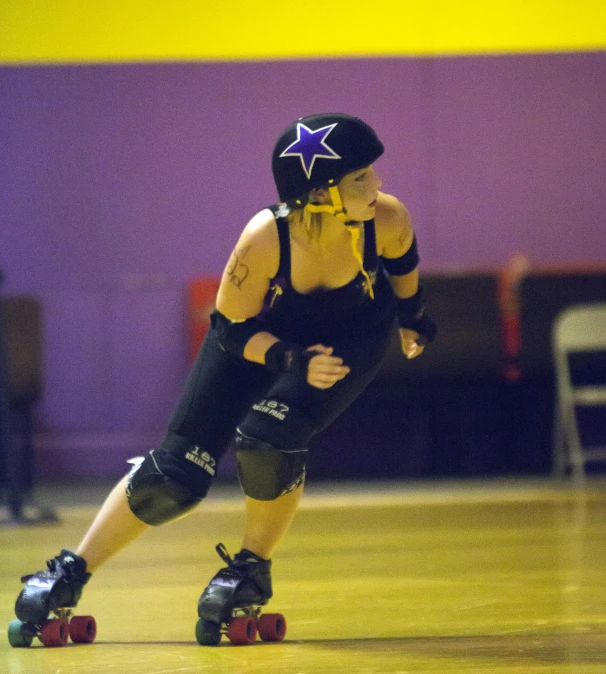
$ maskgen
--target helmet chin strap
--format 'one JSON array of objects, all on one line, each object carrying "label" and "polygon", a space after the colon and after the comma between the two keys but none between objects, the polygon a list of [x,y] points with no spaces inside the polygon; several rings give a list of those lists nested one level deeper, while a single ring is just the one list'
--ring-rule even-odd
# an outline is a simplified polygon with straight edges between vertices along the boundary
[{"label": "helmet chin strap", "polygon": [[307,203],[304,208],[309,212],[314,213],[326,213],[332,215],[345,224],[348,224],[348,219],[347,214],[343,206],[338,186],[329,186],[328,191],[331,198],[331,204],[319,204]]},{"label": "helmet chin strap", "polygon": [[374,291],[370,277],[364,267],[363,258],[358,245],[360,237],[360,228],[357,222],[349,220],[345,209],[344,209],[338,186],[329,186],[328,190],[332,203],[330,204],[318,204],[306,203],[304,209],[312,213],[326,213],[335,217],[345,225],[350,234],[350,238],[352,253],[359,265],[362,273],[365,278],[366,289],[371,298],[374,299]]}]

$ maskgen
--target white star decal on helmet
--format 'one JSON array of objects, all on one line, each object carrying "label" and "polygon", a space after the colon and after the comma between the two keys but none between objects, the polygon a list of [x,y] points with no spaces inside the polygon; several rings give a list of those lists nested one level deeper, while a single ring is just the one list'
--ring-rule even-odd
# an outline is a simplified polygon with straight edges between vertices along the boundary
[{"label": "white star decal on helmet", "polygon": [[297,123],[297,139],[280,154],[280,157],[299,157],[304,171],[308,179],[310,179],[316,159],[320,158],[333,160],[342,159],[325,141],[328,136],[338,123],[334,123],[316,130],[312,130],[302,123]]}]

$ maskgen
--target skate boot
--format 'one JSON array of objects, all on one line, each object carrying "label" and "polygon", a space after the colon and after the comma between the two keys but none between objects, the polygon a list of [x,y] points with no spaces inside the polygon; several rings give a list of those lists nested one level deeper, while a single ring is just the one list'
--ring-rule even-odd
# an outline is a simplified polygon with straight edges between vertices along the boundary
[{"label": "skate boot", "polygon": [[67,643],[68,635],[75,643],[91,643],[96,635],[96,624],[94,618],[87,616],[71,617],[72,611],[80,599],[83,587],[92,575],[86,571],[86,561],[68,550],[62,550],[60,554],[47,562],[47,570],[23,577],[21,581],[26,585],[18,596],[15,606],[15,612],[18,619],[9,623],[9,643],[14,647],[29,647],[36,635],[45,646],[62,646]]},{"label": "skate boot", "polygon": [[271,561],[262,559],[245,548],[232,559],[222,543],[216,547],[217,552],[228,566],[218,572],[201,595],[198,606],[199,620],[196,627],[197,642],[202,645],[219,645],[222,634],[226,634],[230,642],[235,645],[244,645],[253,643],[258,633],[263,641],[282,641],[286,632],[286,621],[281,614],[261,614],[261,609],[272,596],[272,590],[270,573]]}]

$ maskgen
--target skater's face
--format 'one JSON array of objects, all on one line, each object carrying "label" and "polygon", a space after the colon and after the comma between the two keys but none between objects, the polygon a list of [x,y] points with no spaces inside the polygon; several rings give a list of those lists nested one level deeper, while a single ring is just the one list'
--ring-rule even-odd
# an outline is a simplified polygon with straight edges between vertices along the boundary
[{"label": "skater's face", "polygon": [[376,203],[382,183],[375,171],[373,166],[371,165],[345,175],[339,184],[339,189],[343,205],[347,213],[348,217],[355,221],[363,221],[368,220],[374,217],[376,208]]}]

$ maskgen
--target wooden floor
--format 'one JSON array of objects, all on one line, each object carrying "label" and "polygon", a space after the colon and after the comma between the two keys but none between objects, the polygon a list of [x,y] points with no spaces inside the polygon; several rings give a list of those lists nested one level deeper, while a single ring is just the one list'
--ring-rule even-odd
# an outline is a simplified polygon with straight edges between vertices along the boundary
[{"label": "wooden floor", "polygon": [[[0,643],[0,672],[11,674],[154,674],[211,672],[215,674],[468,673],[606,673],[606,484],[593,484],[581,492],[544,483],[500,482],[470,485],[404,485],[311,487],[291,532],[274,559],[274,596],[270,609],[285,614],[289,629],[284,643],[236,646],[200,647],[194,638],[198,595],[221,564],[213,545],[222,540],[233,554],[239,547],[242,498],[231,490],[218,489],[191,517],[152,531],[96,573],[86,589],[78,612],[95,616],[100,627],[96,643],[45,649],[37,640],[30,649],[12,649],[4,637]],[[95,506],[60,507],[61,524],[53,527],[0,528],[0,619],[8,626],[21,575],[41,568],[41,562],[65,547],[74,547],[94,514]]]}]

